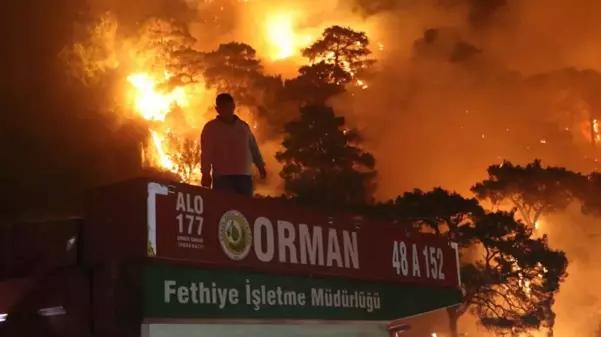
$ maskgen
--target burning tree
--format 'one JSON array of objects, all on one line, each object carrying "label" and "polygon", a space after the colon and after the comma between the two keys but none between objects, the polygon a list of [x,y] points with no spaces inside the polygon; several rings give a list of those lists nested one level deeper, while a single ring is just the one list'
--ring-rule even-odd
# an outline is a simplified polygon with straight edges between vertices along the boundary
[{"label": "burning tree", "polygon": [[541,216],[545,213],[564,209],[574,200],[574,192],[581,188],[583,177],[578,174],[559,167],[542,167],[539,159],[523,167],[506,161],[499,165],[493,165],[488,168],[489,178],[474,185],[471,189],[479,199],[490,201],[494,205],[499,205],[503,202],[510,202],[518,211],[525,223],[531,228],[535,228]]},{"label": "burning tree", "polygon": [[[261,125],[260,138],[280,137],[283,125],[296,115],[299,105],[310,103],[321,103],[331,96],[344,91],[344,86],[351,81],[361,82],[357,77],[373,62],[369,58],[368,40],[365,33],[337,26],[326,29],[321,38],[302,52],[313,64],[301,67],[299,77],[284,84],[280,76],[269,76],[264,73],[262,63],[253,47],[241,42],[224,43],[212,51],[199,50],[185,23],[171,18],[152,17],[140,22],[138,30],[122,29],[116,16],[108,14],[89,25],[84,39],[64,49],[62,57],[71,72],[83,82],[90,83],[97,79],[107,87],[120,75],[126,91],[122,96],[125,100],[108,109],[110,114],[117,111],[128,119],[139,120],[147,126],[148,136],[143,145],[143,167],[152,167],[177,174],[182,181],[189,181],[189,174],[181,172],[177,161],[189,155],[178,153],[180,146],[168,139],[170,134],[179,133],[178,138],[196,131],[208,117],[206,112],[211,110],[213,96],[220,91],[230,92],[254,125]],[[287,16],[268,16],[268,36],[283,47],[281,57],[287,57],[300,51],[301,47],[310,44],[309,35],[294,32]],[[288,36],[293,36],[296,42],[290,43]],[[286,27],[291,31],[279,32]]]},{"label": "burning tree", "polygon": [[375,163],[374,157],[357,146],[361,139],[356,130],[344,129],[345,118],[336,116],[332,108],[319,105],[301,107],[300,118],[285,125],[286,134],[282,144],[285,150],[277,153],[276,158],[285,165],[280,174],[285,182],[285,189],[288,195],[299,201],[304,203],[329,207],[337,206],[362,204],[371,199],[374,186],[373,182],[376,173],[374,169]]},{"label": "burning tree", "polygon": [[182,182],[190,184],[199,184],[200,160],[200,142],[195,138],[185,138],[181,139],[171,133],[166,137],[172,150],[169,155],[170,158],[174,164],[175,172],[180,178]]},{"label": "burning tree", "polygon": [[555,315],[552,309],[555,294],[559,291],[560,282],[566,277],[567,260],[563,252],[553,250],[549,247],[546,237],[534,239],[532,230],[519,221],[514,220],[514,213],[499,212],[489,214],[476,220],[474,224],[465,228],[463,234],[480,253],[480,259],[462,266],[463,283],[466,295],[465,304],[479,317],[482,324],[500,335],[517,336],[546,327],[551,335],[555,319]]},{"label": "burning tree", "polygon": [[563,252],[552,250],[548,245],[546,238],[533,238],[533,230],[520,221],[516,221],[512,212],[485,212],[475,199],[466,199],[459,195],[438,188],[428,192],[417,190],[405,194],[388,203],[376,206],[374,213],[415,230],[435,233],[458,243],[460,248],[462,284],[464,292],[464,305],[447,309],[451,329],[453,336],[458,336],[458,319],[468,311],[473,311],[484,326],[500,335],[509,335],[514,336],[541,328],[552,329],[554,321],[552,306],[554,298],[565,275],[567,261]]},{"label": "burning tree", "polygon": [[302,104],[324,104],[328,98],[345,91],[345,86],[354,81],[357,86],[365,89],[368,85],[358,77],[366,71],[375,62],[367,57],[372,53],[368,48],[369,40],[364,32],[357,32],[349,28],[333,26],[325,30],[321,38],[302,51],[303,55],[309,59],[311,64],[299,67],[299,77],[285,81],[285,91],[286,97]]}]

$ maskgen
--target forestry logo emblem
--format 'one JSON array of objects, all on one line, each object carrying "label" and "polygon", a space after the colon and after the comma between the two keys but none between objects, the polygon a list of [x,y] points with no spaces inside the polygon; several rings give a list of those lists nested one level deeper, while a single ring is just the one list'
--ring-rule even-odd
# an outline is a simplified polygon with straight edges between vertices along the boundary
[{"label": "forestry logo emblem", "polygon": [[229,210],[223,214],[219,222],[219,229],[218,234],[220,243],[224,252],[230,259],[238,261],[244,259],[248,254],[250,250],[252,242],[252,234],[250,226],[247,220],[243,214],[236,210]]}]

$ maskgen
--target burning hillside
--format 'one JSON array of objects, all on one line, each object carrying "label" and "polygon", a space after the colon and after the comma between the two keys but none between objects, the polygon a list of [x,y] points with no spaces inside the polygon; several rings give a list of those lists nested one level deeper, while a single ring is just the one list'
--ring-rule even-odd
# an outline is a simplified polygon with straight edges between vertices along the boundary
[{"label": "burning hillside", "polygon": [[[86,27],[87,36],[62,50],[61,56],[72,75],[86,85],[93,85],[109,73],[115,73],[118,79],[112,84],[117,90],[117,112],[123,117],[143,120],[149,134],[141,148],[143,165],[171,172],[184,182],[199,183],[198,138],[200,129],[212,116],[212,99],[218,91],[234,91],[241,104],[238,112],[256,128],[261,120],[273,122],[260,114],[265,105],[261,91],[273,90],[273,84],[280,90],[283,83],[279,77],[271,77],[262,74],[263,64],[249,45],[237,43],[221,44],[215,52],[201,49],[196,38],[191,35],[186,25],[173,19],[149,18],[134,29],[133,33],[122,33],[122,25],[113,13],[109,11],[101,14]],[[320,37],[322,24],[316,27],[300,28],[298,23],[308,15],[300,9],[268,8],[261,6],[262,15],[255,40],[263,49],[256,52],[263,57],[269,65],[288,62],[285,67],[297,67],[304,61],[301,52]],[[345,73],[334,82],[340,86],[351,79],[357,87],[365,89],[369,86],[356,75],[357,69],[363,69],[367,64],[351,63],[348,58],[338,59],[338,54],[329,51],[324,57],[319,49],[308,54],[312,63],[340,64]],[[356,45],[358,51],[368,45],[367,37],[358,36],[358,40],[349,39],[346,43]],[[257,7],[247,4],[252,11],[260,11]],[[266,83],[260,81],[271,81],[272,90]],[[224,7],[219,7],[218,11],[226,13]],[[265,95],[275,95],[273,91]]]},{"label": "burning hillside", "polygon": [[[196,163],[181,163],[175,148],[192,148],[201,127],[212,115],[212,97],[219,91],[233,88],[223,82],[236,81],[242,114],[251,121],[261,139],[278,140],[282,122],[296,115],[295,104],[282,89],[284,81],[294,79],[303,65],[324,61],[335,62],[331,54],[304,57],[302,51],[318,40],[325,29],[335,24],[366,32],[378,71],[358,76],[350,65],[341,63],[357,88],[368,89],[364,93],[352,91],[329,100],[365,132],[370,148],[381,158],[394,149],[414,142],[425,146],[405,153],[403,158],[416,163],[436,147],[449,166],[442,173],[389,161],[379,168],[381,178],[393,183],[381,185],[380,196],[391,196],[401,190],[415,187],[404,183],[416,180],[425,187],[457,181],[459,190],[466,190],[486,165],[506,158],[524,160],[539,157],[553,164],[573,166],[584,171],[597,167],[598,112],[591,90],[599,80],[595,72],[557,69],[538,74],[504,53],[495,54],[485,37],[501,38],[494,28],[511,7],[502,5],[436,4],[428,2],[418,6],[391,1],[344,3],[332,0],[315,5],[306,1],[277,2],[271,1],[180,1],[167,8],[150,5],[146,16],[136,12],[136,22],[130,19],[132,8],[107,1],[92,1],[92,20],[83,21],[87,34],[64,48],[62,54],[72,73],[89,85],[110,74],[119,117],[136,116],[148,121],[148,135],[143,146],[143,162],[147,165],[176,173],[185,181],[197,181],[187,171],[196,171]],[[218,48],[232,40],[252,46],[252,55],[236,64],[224,64],[220,57],[234,57],[248,51]],[[486,153],[478,165],[463,166],[466,160],[454,160],[463,154]],[[231,66],[227,74],[217,70],[223,66]],[[460,21],[465,10],[469,14],[467,22]],[[448,143],[446,134],[452,134],[455,140]]]},{"label": "burning hillside", "polygon": [[[156,0],[148,1],[86,0],[16,2],[2,24],[8,25],[1,88],[4,106],[1,122],[3,152],[12,164],[2,168],[0,179],[14,193],[1,204],[7,214],[27,213],[34,204],[53,206],[58,194],[75,195],[83,187],[157,171],[187,182],[198,182],[198,137],[203,124],[214,116],[213,102],[218,91],[231,91],[239,104],[238,112],[250,123],[265,149],[272,182],[263,192],[281,193],[274,154],[282,140],[282,125],[298,114],[298,108],[305,100],[301,93],[327,96],[327,102],[363,133],[365,146],[376,158],[378,174],[377,198],[386,199],[417,187],[443,186],[470,195],[469,187],[484,176],[486,166],[506,159],[523,163],[539,157],[547,164],[586,172],[599,169],[601,104],[597,93],[601,87],[600,26],[594,14],[601,10],[600,2],[583,0],[509,1],[436,0],[416,1],[388,0],[288,0]],[[325,30],[336,25],[361,34],[356,51],[372,53],[357,56],[360,63],[338,60],[335,52],[302,53],[322,38]],[[559,314],[557,333],[589,334],[597,324],[576,326]],[[328,79],[322,71],[337,62],[346,71]],[[538,229],[552,234],[560,231],[546,217]],[[311,75],[336,85],[312,88]],[[589,311],[598,310],[599,304],[592,298]],[[344,84],[345,91],[331,90],[338,84]],[[305,67],[322,63],[322,68]]]}]

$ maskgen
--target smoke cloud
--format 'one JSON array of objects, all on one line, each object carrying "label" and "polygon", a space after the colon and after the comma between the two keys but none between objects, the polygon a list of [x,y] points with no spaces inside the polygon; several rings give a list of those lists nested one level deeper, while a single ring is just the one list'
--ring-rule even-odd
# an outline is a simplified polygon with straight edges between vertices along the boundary
[{"label": "smoke cloud", "polygon": [[[375,155],[379,174],[378,198],[387,199],[410,189],[440,186],[469,195],[470,186],[485,176],[487,166],[505,159],[522,164],[539,157],[546,164],[586,172],[599,169],[600,139],[594,124],[601,116],[601,42],[600,1],[587,0],[423,0],[286,1],[186,0],[119,1],[115,0],[12,1],[0,20],[4,32],[1,90],[0,150],[5,159],[0,170],[0,180],[12,193],[0,200],[2,214],[17,214],[43,205],[52,210],[71,203],[83,188],[141,174],[139,148],[147,134],[145,128],[115,112],[120,107],[117,83],[126,75],[112,62],[111,55],[92,49],[107,60],[97,82],[87,86],[72,77],[63,61],[65,47],[82,41],[81,32],[93,21],[107,13],[117,22],[114,39],[131,37],[151,16],[179,21],[187,26],[199,50],[212,50],[222,42],[241,41],[254,46],[269,73],[292,77],[304,59],[297,53],[284,60],[271,59],[264,24],[270,15],[287,12],[301,41],[315,39],[325,27],[336,24],[367,32],[377,64],[368,80],[369,90],[352,89],[329,103],[365,136],[365,147]],[[558,298],[557,336],[587,335],[597,325],[594,317],[574,316],[576,312],[598,313],[600,305],[596,294],[583,292],[588,280],[600,280],[593,270],[595,253],[589,250],[599,238],[572,229],[593,227],[591,219],[582,219],[570,214],[550,220],[549,232],[553,246],[566,249],[570,259],[569,276]],[[265,147],[271,158],[279,146],[272,139]],[[280,186],[273,171],[270,186]]]}]

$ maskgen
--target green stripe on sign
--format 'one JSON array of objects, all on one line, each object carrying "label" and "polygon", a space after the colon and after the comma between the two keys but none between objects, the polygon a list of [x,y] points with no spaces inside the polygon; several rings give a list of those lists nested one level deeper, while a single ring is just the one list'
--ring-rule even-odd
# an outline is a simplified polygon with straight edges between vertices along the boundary
[{"label": "green stripe on sign", "polygon": [[383,283],[352,281],[341,279],[300,277],[218,270],[207,270],[165,265],[147,265],[144,270],[144,317],[163,318],[214,318],[237,319],[299,319],[322,320],[391,320],[426,312],[460,303],[461,299],[460,291],[453,289],[431,288]]}]

